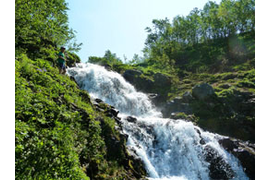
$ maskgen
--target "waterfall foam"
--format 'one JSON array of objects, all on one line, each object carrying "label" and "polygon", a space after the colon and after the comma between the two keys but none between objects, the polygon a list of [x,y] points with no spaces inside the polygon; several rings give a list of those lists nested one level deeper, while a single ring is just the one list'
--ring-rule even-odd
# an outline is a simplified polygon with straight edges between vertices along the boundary
[{"label": "waterfall foam", "polygon": [[153,107],[148,97],[144,93],[138,92],[135,89],[131,84],[127,83],[121,75],[115,72],[107,71],[104,67],[92,64],[86,63],[88,64],[81,63],[76,66],[78,67],[68,69],[68,74],[74,77],[81,88],[88,91],[92,97],[101,99],[107,103],[114,106],[119,109],[121,113],[132,115],[141,116],[148,116],[150,115],[161,116],[161,113],[156,111]]},{"label": "waterfall foam", "polygon": [[[223,167],[225,172],[232,170],[233,174],[230,179],[248,179],[237,159],[226,151],[219,145],[218,140],[221,136],[213,133],[206,132],[189,122],[182,120],[174,120],[161,117],[161,113],[156,110],[148,98],[144,93],[138,92],[132,85],[125,81],[121,75],[112,71],[108,71],[103,67],[97,65],[80,63],[75,67],[68,69],[68,74],[74,77],[81,88],[87,90],[92,97],[101,99],[105,102],[116,107],[121,113],[120,115],[122,119],[124,132],[129,135],[127,145],[128,147],[134,149],[143,161],[150,177],[148,179],[160,179],[164,180],[199,179],[203,180],[212,179],[209,175],[209,169],[210,163],[206,157],[206,149],[209,148],[214,152],[215,156],[221,157],[223,163],[228,165],[230,168]],[[131,115],[135,116],[137,120],[136,123],[125,121],[126,117]]]}]

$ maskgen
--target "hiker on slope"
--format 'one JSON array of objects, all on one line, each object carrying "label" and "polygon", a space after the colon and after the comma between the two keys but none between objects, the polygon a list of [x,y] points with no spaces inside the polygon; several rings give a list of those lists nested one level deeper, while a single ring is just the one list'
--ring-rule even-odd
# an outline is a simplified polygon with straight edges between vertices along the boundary
[{"label": "hiker on slope", "polygon": [[66,61],[64,51],[65,53],[65,47],[61,47],[60,51],[58,55],[58,60],[57,58],[58,62],[59,74],[65,74],[66,72]]}]

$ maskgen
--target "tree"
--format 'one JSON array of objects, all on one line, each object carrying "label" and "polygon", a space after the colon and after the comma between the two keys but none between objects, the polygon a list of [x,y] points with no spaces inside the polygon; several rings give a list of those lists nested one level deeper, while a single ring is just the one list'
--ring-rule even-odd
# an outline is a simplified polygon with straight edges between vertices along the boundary
[{"label": "tree", "polygon": [[117,57],[115,53],[111,53],[110,49],[109,51],[108,49],[105,53],[104,57],[103,57],[107,62],[107,63],[111,64],[115,64],[116,63],[122,62],[121,59]]},{"label": "tree", "polygon": [[[159,64],[157,67],[162,68],[165,64],[173,67],[176,63],[178,67],[183,68],[187,63],[189,69],[193,69],[199,66],[203,63],[208,64],[212,64],[219,59],[223,59],[226,54],[228,55],[229,50],[234,48],[230,47],[232,44],[229,38],[239,39],[234,42],[234,46],[242,46],[240,42],[240,34],[249,33],[246,37],[252,45],[252,36],[254,39],[255,23],[255,4],[254,0],[222,0],[220,5],[213,1],[207,2],[202,10],[195,8],[186,16],[176,16],[171,23],[167,18],[159,20],[155,19],[152,21],[153,25],[153,28],[147,27],[146,30],[148,34],[145,44],[144,53],[144,57],[150,65]],[[233,57],[237,54],[233,53]]]},{"label": "tree", "polygon": [[64,45],[69,41],[74,38],[74,31],[68,28],[67,3],[63,0],[16,0],[15,3],[15,48],[19,47],[25,49],[29,52],[35,53],[40,51],[41,47],[51,48],[55,48]]}]

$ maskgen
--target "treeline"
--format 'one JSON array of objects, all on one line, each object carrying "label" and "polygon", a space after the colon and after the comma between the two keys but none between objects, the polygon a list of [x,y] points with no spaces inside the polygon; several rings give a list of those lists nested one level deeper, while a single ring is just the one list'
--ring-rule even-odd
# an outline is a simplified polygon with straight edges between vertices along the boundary
[{"label": "treeline", "polygon": [[110,50],[106,50],[104,55],[103,57],[91,56],[88,58],[88,62],[92,63],[96,63],[102,65],[111,65],[115,64],[122,63],[122,60],[121,59],[117,57],[116,53],[112,53]]},{"label": "treeline", "polygon": [[[191,11],[189,15],[185,16],[176,16],[171,23],[168,18],[161,20],[153,19],[153,28],[147,27],[148,36],[145,43],[144,53],[148,64],[155,64],[156,68],[164,68],[165,64],[167,69],[172,71],[175,70],[175,65],[180,68],[190,71],[211,71],[218,63],[220,67],[216,69],[217,71],[226,64],[226,61],[236,61],[236,59],[248,59],[254,57],[255,27],[255,0],[223,0],[219,5],[212,1],[207,2],[202,10],[196,8]],[[207,66],[211,64],[211,68]]]},{"label": "treeline", "polygon": [[[220,4],[212,1],[207,2],[202,10],[195,8],[186,16],[177,16],[171,21],[167,18],[159,20],[155,19],[152,21],[153,27],[147,27],[146,30],[148,34],[143,51],[144,57],[139,57],[136,53],[133,58],[126,63],[126,58],[124,63],[138,67],[156,70],[173,75],[176,77],[182,76],[185,72],[200,73],[212,73],[242,70],[249,70],[255,68],[255,0],[222,0]],[[120,67],[124,67],[123,61],[107,49],[103,57],[98,57],[90,56],[88,62]]]}]

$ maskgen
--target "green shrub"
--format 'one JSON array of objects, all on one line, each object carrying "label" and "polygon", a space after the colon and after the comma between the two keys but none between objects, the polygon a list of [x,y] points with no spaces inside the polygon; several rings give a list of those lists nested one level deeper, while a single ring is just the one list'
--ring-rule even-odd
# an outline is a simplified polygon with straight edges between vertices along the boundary
[{"label": "green shrub", "polygon": [[[79,112],[72,109],[71,103],[75,103],[77,108],[83,108],[89,115],[93,114],[93,110],[86,100],[78,94],[81,90],[77,89],[75,83],[66,76],[58,75],[57,69],[52,67],[49,62],[41,59],[33,61],[26,57],[28,56],[21,54],[16,61],[15,82],[15,100],[16,148],[16,179],[89,179],[82,170],[79,158],[84,151],[84,156],[91,157],[92,161],[99,162],[104,161],[104,142],[100,136],[101,130],[99,124],[94,120],[93,116],[89,116],[87,120],[82,120]],[[83,121],[89,121],[88,123]]]}]

